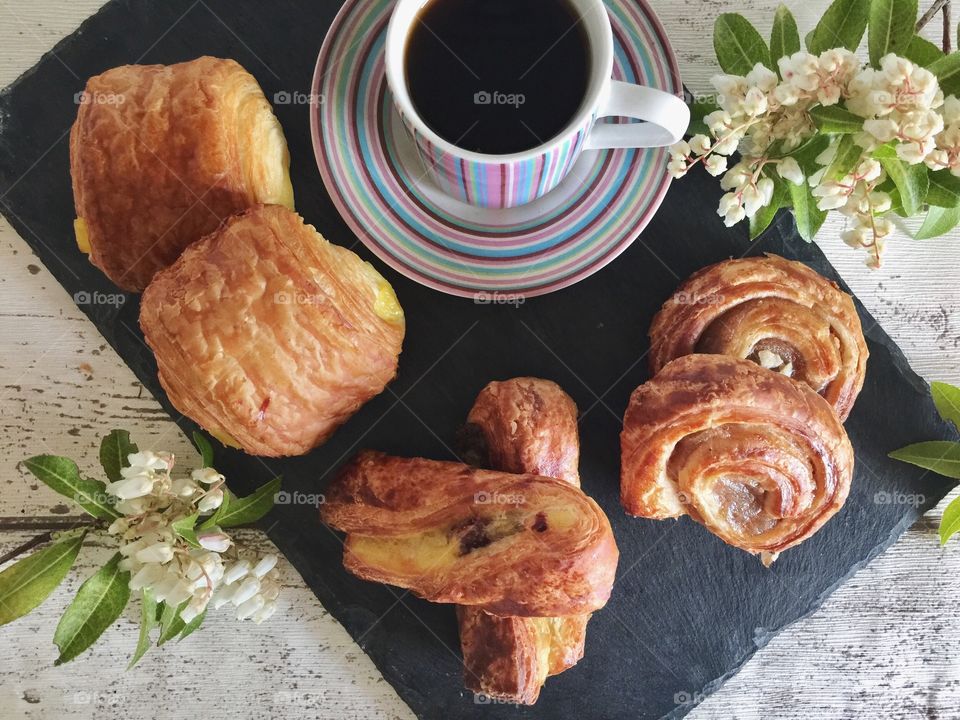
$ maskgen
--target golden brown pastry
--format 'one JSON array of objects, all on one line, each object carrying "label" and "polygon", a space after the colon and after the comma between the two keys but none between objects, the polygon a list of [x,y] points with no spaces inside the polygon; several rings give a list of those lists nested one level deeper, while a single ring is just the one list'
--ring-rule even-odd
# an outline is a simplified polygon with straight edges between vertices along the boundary
[{"label": "golden brown pastry", "polygon": [[470,459],[483,467],[507,472],[533,474],[562,479],[579,488],[579,433],[577,421],[578,410],[574,402],[556,383],[541,379],[523,377],[500,382],[491,382],[479,394],[469,414],[463,432],[467,451],[476,457]]},{"label": "golden brown pastry", "polygon": [[495,615],[544,617],[588,613],[606,604],[613,584],[618,553],[609,522],[597,504],[578,489],[558,479],[482,470],[458,463],[391,457],[369,451],[360,453],[330,485],[320,514],[325,523],[346,533],[344,567],[361,578],[407,588],[428,601],[477,606]]},{"label": "golden brown pastry", "polygon": [[629,514],[658,520],[687,514],[729,544],[773,561],[778,553],[810,537],[843,506],[850,487],[854,462],[852,446],[833,408],[810,387],[745,360],[719,355],[693,354],[676,359],[633,393],[625,416],[622,434],[621,502]]},{"label": "golden brown pastry", "polygon": [[650,368],[654,375],[671,360],[694,352],[729,355],[751,360],[808,384],[831,403],[842,420],[846,419],[863,385],[868,352],[853,299],[834,284],[801,263],[769,255],[765,257],[730,260],[706,268],[691,276],[657,314],[650,329]]},{"label": "golden brown pastry", "polygon": [[174,406],[224,442],[256,455],[282,456],[303,454],[324,441],[363,404],[379,393],[395,375],[405,329],[403,314],[390,285],[367,263],[348,250],[329,243],[295,213],[281,206],[260,206],[230,219],[220,229],[188,248],[171,267],[158,273],[143,295],[140,316],[141,328],[157,359],[160,381]]},{"label": "golden brown pastry", "polygon": [[289,176],[289,157],[282,129],[255,78],[233,60],[205,57],[174,65],[131,65],[114,68],[88,80],[70,136],[70,162],[77,219],[75,225],[78,245],[111,280],[126,291],[142,291],[157,271],[170,265],[188,245],[214,230],[228,217],[258,203],[293,206],[293,194]]},{"label": "golden brown pastry", "polygon": [[[473,445],[472,451],[484,467],[507,472],[536,474],[559,478],[579,488],[579,441],[576,404],[556,383],[535,378],[517,378],[488,384],[479,395],[469,415],[465,440]],[[464,678],[467,688],[475,692],[521,704],[534,704],[547,677],[571,668],[583,657],[588,614],[551,618],[498,617],[476,607],[460,606],[457,611],[464,662]]]}]

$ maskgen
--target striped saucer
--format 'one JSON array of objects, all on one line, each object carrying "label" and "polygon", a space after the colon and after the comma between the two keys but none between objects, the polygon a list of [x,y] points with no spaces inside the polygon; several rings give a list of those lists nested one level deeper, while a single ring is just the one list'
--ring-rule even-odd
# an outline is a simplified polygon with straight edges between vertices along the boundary
[{"label": "striped saucer", "polygon": [[[567,178],[553,192],[530,204],[502,211],[473,207],[444,194],[433,185],[393,105],[384,74],[384,47],[387,25],[395,0],[347,0],[331,27],[318,58],[311,92],[320,101],[310,106],[314,150],[325,186],[343,218],[368,248],[391,267],[426,286],[455,295],[475,297],[479,294],[536,296],[559,290],[595,273],[622,253],[638,236],[658,208],[669,185],[666,150],[585,151]],[[661,25],[644,0],[606,0],[615,39],[614,77],[675,93],[682,91],[677,62]]]}]

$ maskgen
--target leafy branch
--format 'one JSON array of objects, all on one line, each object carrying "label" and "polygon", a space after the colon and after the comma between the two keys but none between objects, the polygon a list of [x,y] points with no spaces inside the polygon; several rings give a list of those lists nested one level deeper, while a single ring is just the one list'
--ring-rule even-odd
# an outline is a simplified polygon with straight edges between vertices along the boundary
[{"label": "leafy branch", "polygon": [[[153,644],[151,633],[159,628],[156,645],[187,637],[201,626],[215,591],[221,590],[221,600],[214,601],[215,607],[232,601],[240,618],[251,617],[259,623],[272,613],[279,586],[274,579],[276,556],[266,556],[254,565],[241,557],[224,529],[254,524],[272,509],[281,478],[270,481],[245,498],[237,498],[225,486],[223,477],[213,469],[213,448],[205,436],[193,433],[203,466],[186,479],[171,478],[172,456],[139,451],[125,430],[114,430],[102,439],[98,456],[107,482],[84,476],[75,462],[62,456],[42,455],[23,460],[23,466],[47,486],[75,502],[89,516],[66,528],[51,528],[1,556],[0,565],[43,545],[47,545],[0,571],[0,626],[34,611],[59,586],[74,565],[86,538],[92,533],[120,537],[119,551],[100,569],[84,581],[58,623],[53,639],[59,650],[57,665],[70,661],[88,649],[121,615],[135,589],[141,601],[141,629],[130,667],[134,666]],[[232,563],[225,567],[221,555]]]},{"label": "leafy branch", "polygon": [[[912,444],[890,453],[890,457],[931,471],[949,478],[960,480],[960,443],[948,441],[930,441]],[[960,388],[945,383],[935,382],[931,384],[932,397],[939,413],[944,420],[960,431]],[[939,528],[940,544],[945,544],[954,535],[960,532],[960,496],[951,502],[945,510]]]}]

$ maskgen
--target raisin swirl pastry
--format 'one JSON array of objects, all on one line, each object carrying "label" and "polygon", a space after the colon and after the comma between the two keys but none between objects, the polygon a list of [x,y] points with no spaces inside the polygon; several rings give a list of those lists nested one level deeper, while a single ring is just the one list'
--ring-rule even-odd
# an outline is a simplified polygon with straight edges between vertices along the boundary
[{"label": "raisin swirl pastry", "polygon": [[250,454],[269,456],[301,455],[320,444],[367,401],[381,392],[395,374],[405,330],[404,316],[390,285],[373,267],[348,250],[329,243],[294,212],[277,205],[256,207],[230,219],[217,231],[189,247],[171,267],[159,272],[142,296],[140,326],[157,359],[160,381],[173,405],[227,445],[240,447]]},{"label": "raisin swirl pastry", "polygon": [[657,314],[650,329],[650,369],[654,375],[671,360],[692,353],[724,354],[748,359],[804,382],[825,397],[842,420],[846,420],[863,385],[868,353],[857,312],[851,297],[838,289],[836,285],[801,263],[769,255],[765,257],[729,260],[706,268],[691,276]]},{"label": "raisin swirl pastry", "polygon": [[729,544],[772,561],[778,553],[809,538],[842,507],[849,491],[854,463],[852,446],[833,408],[810,387],[745,360],[725,356],[696,354],[677,358],[633,393],[625,415],[622,435],[621,502],[629,514],[660,520],[687,514]]},{"label": "raisin swirl pastry", "polygon": [[293,193],[289,175],[289,157],[283,131],[255,78],[234,60],[205,57],[173,65],[131,65],[113,68],[88,80],[70,136],[70,161],[76,213],[75,230],[79,247],[116,284],[127,291],[142,291],[157,271],[169,266],[189,244],[215,230],[225,218],[257,204],[282,204],[293,209]]},{"label": "raisin swirl pastry", "polygon": [[346,466],[329,487],[320,516],[325,523],[347,534],[343,561],[346,569],[361,578],[406,588],[428,601],[476,606],[495,615],[542,617],[589,613],[606,605],[614,581],[618,552],[608,519],[594,501],[564,481],[533,475],[519,475],[478,469],[459,463],[399,458],[365,450]]},{"label": "raisin swirl pastry", "polygon": [[[534,474],[559,478],[579,488],[579,439],[576,404],[556,383],[535,378],[516,378],[511,380],[490,383],[482,390],[469,414],[461,439],[466,454],[479,465],[502,471]],[[549,618],[498,617],[476,607],[458,606],[457,611],[464,662],[464,678],[467,688],[475,692],[521,704],[534,704],[547,677],[571,668],[583,657],[588,614]]]}]

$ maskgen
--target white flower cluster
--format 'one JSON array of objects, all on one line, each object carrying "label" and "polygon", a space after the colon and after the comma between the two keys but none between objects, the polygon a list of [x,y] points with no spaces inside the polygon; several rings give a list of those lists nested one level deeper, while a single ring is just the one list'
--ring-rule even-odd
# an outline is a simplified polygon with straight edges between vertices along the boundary
[{"label": "white flower cluster", "polygon": [[[946,169],[960,177],[960,100],[952,96],[944,97],[934,74],[904,58],[891,54],[881,60],[880,69],[863,68],[853,53],[843,49],[831,49],[816,56],[802,51],[778,60],[779,75],[759,63],[745,76],[717,75],[711,80],[718,93],[719,109],[703,118],[711,136],[701,134],[670,148],[669,173],[679,178],[700,161],[711,175],[724,174],[720,184],[726,192],[717,211],[728,227],[754,215],[771,201],[774,189],[772,170],[796,186],[808,181],[820,210],[837,209],[851,218],[852,227],[842,236],[848,245],[869,250],[867,265],[879,267],[883,244],[894,228],[888,218],[881,216],[892,208],[890,195],[875,189],[887,179],[880,164],[870,154],[882,145],[891,144],[901,162],[914,165],[921,163],[934,170]],[[830,106],[840,104],[863,120],[863,130],[852,135],[855,144],[861,151],[859,159],[854,158],[853,169],[837,179],[838,173],[825,174],[836,156],[840,135],[832,139],[829,147],[816,161],[823,168],[805,179],[799,165],[789,154],[817,132],[809,110],[818,106]],[[738,150],[743,159],[728,170],[728,157]]]},{"label": "white flower cluster", "polygon": [[118,499],[115,508],[124,515],[110,525],[108,532],[120,537],[121,568],[131,573],[130,590],[149,589],[157,600],[178,607],[186,602],[180,613],[181,620],[188,623],[201,614],[212,600],[216,609],[229,602],[235,606],[238,619],[250,619],[259,624],[275,613],[279,588],[275,554],[254,560],[234,558],[225,562],[223,554],[237,551],[231,538],[218,529],[195,531],[198,548],[176,532],[175,524],[197,515],[210,514],[222,504],[224,497],[224,477],[212,468],[195,469],[189,478],[172,479],[173,455],[166,453],[138,452],[128,456],[129,466],[121,470],[122,480],[107,485],[107,491]]}]

